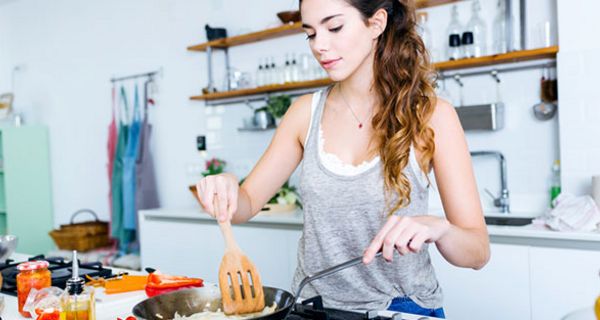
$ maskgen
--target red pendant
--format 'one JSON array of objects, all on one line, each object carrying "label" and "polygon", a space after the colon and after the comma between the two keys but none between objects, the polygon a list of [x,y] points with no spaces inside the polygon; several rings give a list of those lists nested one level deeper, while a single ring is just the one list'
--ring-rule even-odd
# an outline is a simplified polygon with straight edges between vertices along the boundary
[{"label": "red pendant", "polygon": [[359,123],[359,127],[358,125],[359,129],[362,129],[363,125],[362,123]]}]

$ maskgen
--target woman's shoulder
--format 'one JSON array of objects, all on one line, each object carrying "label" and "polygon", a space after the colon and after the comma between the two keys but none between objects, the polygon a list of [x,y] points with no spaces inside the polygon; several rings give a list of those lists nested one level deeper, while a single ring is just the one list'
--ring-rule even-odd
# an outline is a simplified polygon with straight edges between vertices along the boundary
[{"label": "woman's shoulder", "polygon": [[313,94],[306,94],[297,98],[290,106],[285,115],[282,125],[284,125],[292,127],[294,132],[296,132],[299,140],[302,144],[304,141],[310,126],[312,111],[311,113],[312,108],[311,107],[313,98]]},{"label": "woman's shoulder", "polygon": [[452,104],[448,101],[439,97],[434,100],[435,104],[433,110],[429,123],[434,131],[443,131],[450,126],[455,126],[456,124],[460,124],[456,111]]},{"label": "woman's shoulder", "polygon": [[311,111],[311,107],[313,94],[306,94],[297,98],[290,106],[286,113],[286,117],[287,116],[296,123],[303,123],[310,119]]}]

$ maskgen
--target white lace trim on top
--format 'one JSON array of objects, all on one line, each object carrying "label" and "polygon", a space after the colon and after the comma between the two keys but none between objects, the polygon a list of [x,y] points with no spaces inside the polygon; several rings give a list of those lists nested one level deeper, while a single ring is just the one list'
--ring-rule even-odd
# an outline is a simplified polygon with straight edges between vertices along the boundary
[{"label": "white lace trim on top", "polygon": [[319,157],[323,166],[332,172],[341,175],[350,176],[359,174],[364,172],[375,166],[380,160],[380,156],[376,156],[376,157],[369,161],[364,161],[356,166],[354,165],[343,162],[338,156],[332,153],[327,153],[324,149],[325,140],[324,140],[322,128],[319,125],[318,147]]}]

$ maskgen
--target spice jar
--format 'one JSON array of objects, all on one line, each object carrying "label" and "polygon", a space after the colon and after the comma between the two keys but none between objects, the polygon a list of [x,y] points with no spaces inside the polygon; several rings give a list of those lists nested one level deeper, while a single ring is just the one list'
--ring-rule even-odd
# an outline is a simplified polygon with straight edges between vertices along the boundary
[{"label": "spice jar", "polygon": [[22,263],[17,266],[19,273],[16,278],[17,285],[18,305],[18,312],[25,317],[31,317],[30,313],[22,310],[32,287],[39,290],[51,286],[51,274],[48,269],[49,263],[46,261],[30,261]]}]

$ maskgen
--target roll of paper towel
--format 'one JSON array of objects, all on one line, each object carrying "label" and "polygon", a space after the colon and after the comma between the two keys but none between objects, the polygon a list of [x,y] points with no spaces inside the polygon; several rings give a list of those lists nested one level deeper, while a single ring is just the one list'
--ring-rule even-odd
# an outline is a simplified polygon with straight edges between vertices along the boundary
[{"label": "roll of paper towel", "polygon": [[600,175],[595,175],[593,176],[592,177],[592,197],[594,200],[597,206],[600,208]]}]

